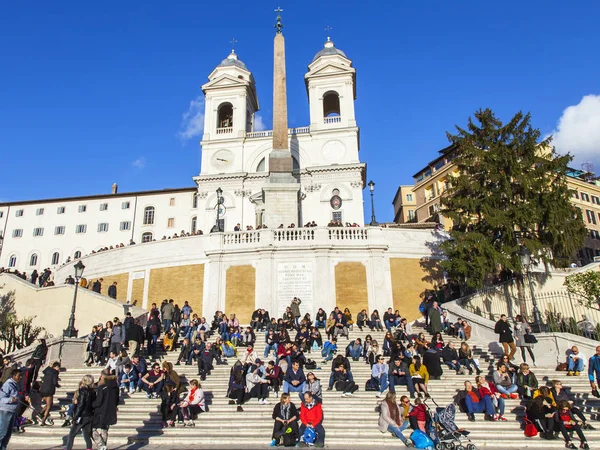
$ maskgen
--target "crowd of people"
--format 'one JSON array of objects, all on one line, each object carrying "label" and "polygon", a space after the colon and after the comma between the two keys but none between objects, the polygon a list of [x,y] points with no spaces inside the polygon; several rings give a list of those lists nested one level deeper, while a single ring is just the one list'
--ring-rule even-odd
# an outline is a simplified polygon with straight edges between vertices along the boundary
[{"label": "crowd of people", "polygon": [[[568,448],[574,448],[571,431],[579,436],[581,448],[589,448],[583,430],[593,429],[582,409],[573,403],[557,379],[550,388],[542,385],[526,359],[535,367],[535,355],[531,327],[523,317],[517,316],[512,326],[504,315],[494,327],[505,353],[490,374],[482,368],[470,345],[471,326],[464,318],[451,321],[435,299],[429,297],[419,306],[431,338],[418,330],[391,307],[382,314],[360,310],[354,318],[349,309],[334,308],[329,314],[320,307],[314,318],[301,312],[301,299],[295,297],[280,318],[271,317],[268,311],[259,308],[252,313],[249,326],[243,326],[235,315],[216,311],[210,322],[194,312],[187,301],[181,307],[166,298],[161,305],[152,304],[145,326],[128,313],[123,321],[118,318],[94,326],[87,337],[85,364],[102,369],[99,383],[90,374],[83,377],[71,404],[63,409],[65,427],[70,427],[66,448],[71,449],[76,435],[81,431],[87,447],[94,441],[99,449],[106,448],[109,428],[117,422],[116,407],[121,396],[144,394],[149,399],[160,399],[160,410],[164,427],[193,427],[198,416],[207,411],[207,401],[201,382],[210,377],[215,365],[231,365],[227,390],[230,405],[243,414],[245,404],[255,399],[257,405],[270,405],[269,396],[278,397],[272,413],[274,422],[271,445],[324,446],[326,432],[323,423],[324,390],[338,392],[342,398],[352,397],[360,389],[352,372],[352,364],[367,364],[371,373],[364,389],[375,393],[379,415],[378,430],[394,435],[408,447],[413,445],[404,430],[429,431],[431,416],[428,406],[430,379],[440,379],[446,369],[475,379],[466,379],[454,401],[472,422],[481,413],[487,421],[505,421],[505,400],[520,399],[526,410],[525,423],[536,430],[543,439],[554,439],[561,433]],[[42,339],[24,368],[17,368],[8,357],[4,359],[0,395],[0,433],[7,444],[13,428],[19,430],[24,424],[35,423],[45,426],[53,424],[50,414],[56,389],[59,385],[60,363],[51,361],[44,370],[41,384],[37,379],[47,356],[47,346]],[[589,360],[573,346],[566,362],[569,376],[579,376],[587,365],[592,394],[599,398],[597,381],[600,377],[600,346]],[[196,365],[198,377],[186,383],[175,370],[178,365]],[[369,334],[350,340],[349,331],[355,327],[360,330],[385,333],[381,344]],[[175,364],[159,358],[158,348],[176,355]],[[261,338],[265,344],[264,352],[258,354],[254,346]],[[315,354],[321,357],[320,368],[330,367],[329,372],[315,372],[318,367]],[[517,365],[514,358],[519,347],[523,363]]]}]

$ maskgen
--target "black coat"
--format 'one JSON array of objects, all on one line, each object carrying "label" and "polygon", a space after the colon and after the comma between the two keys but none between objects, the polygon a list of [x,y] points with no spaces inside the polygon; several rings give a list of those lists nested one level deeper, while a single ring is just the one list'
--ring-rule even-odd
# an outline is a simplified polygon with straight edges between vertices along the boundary
[{"label": "black coat", "polygon": [[142,326],[137,324],[133,324],[127,329],[126,330],[126,339],[129,341],[134,341],[138,343],[138,344],[142,344],[144,341],[145,336],[143,327]]},{"label": "black coat", "polygon": [[80,417],[93,417],[94,413],[93,403],[95,398],[95,392],[93,389],[85,388],[80,388],[76,406],[73,413],[73,419],[76,420]]},{"label": "black coat", "polygon": [[49,397],[54,395],[59,384],[59,372],[51,367],[46,367],[43,372],[43,379],[40,390],[40,394],[44,397]]},{"label": "black coat", "polygon": [[[117,295],[117,287],[113,285],[110,285],[108,289],[108,296],[114,299],[116,299]],[[98,290],[97,292],[99,292]]]},{"label": "black coat", "polygon": [[423,363],[427,369],[430,377],[442,377],[443,371],[440,360],[440,357],[438,353],[433,351],[427,351],[423,356]]},{"label": "black coat", "polygon": [[94,413],[92,423],[93,428],[97,428],[108,429],[108,427],[117,423],[117,409],[119,401],[119,388],[115,376],[104,377],[104,384],[98,386],[96,390],[96,397],[93,403]]},{"label": "black coat", "polygon": [[48,352],[47,346],[44,344],[40,344],[36,346],[32,355],[32,358],[37,359],[45,360]]},{"label": "black coat", "polygon": [[455,350],[457,349],[452,349],[448,346],[446,346],[442,351],[442,358],[445,363],[450,362],[454,360],[458,361],[459,360],[459,356],[457,351]]},{"label": "black coat", "polygon": [[501,343],[505,342],[506,343],[510,343],[514,342],[512,331],[510,324],[500,319],[495,326],[494,332],[499,335],[499,342]]}]

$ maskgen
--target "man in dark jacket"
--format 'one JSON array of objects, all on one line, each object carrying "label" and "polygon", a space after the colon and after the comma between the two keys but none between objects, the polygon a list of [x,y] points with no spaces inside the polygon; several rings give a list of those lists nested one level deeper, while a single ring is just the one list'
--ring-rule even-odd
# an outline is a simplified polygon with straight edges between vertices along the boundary
[{"label": "man in dark jacket", "polygon": [[390,365],[388,376],[390,392],[396,393],[395,387],[398,385],[407,385],[411,398],[415,398],[415,391],[411,376],[410,375],[408,363],[404,354],[400,353],[398,358],[393,361]]},{"label": "man in dark jacket", "polygon": [[115,317],[113,321],[114,326],[113,327],[113,335],[111,339],[110,351],[118,355],[124,346],[126,339],[126,332],[124,327],[119,318]]},{"label": "man in dark jacket", "polygon": [[135,323],[128,328],[126,328],[126,337],[128,344],[130,356],[131,354],[133,356],[138,355],[143,345],[144,339],[144,330],[140,324],[140,320],[136,320]]},{"label": "man in dark jacket", "polygon": [[429,310],[428,313],[430,330],[432,334],[438,333],[442,333],[442,322],[441,317],[442,313],[441,309],[438,304],[437,301],[433,301],[432,305]]},{"label": "man in dark jacket", "polygon": [[108,296],[114,299],[118,298],[117,297],[117,282],[113,282],[113,283],[108,289]]},{"label": "man in dark jacket", "polygon": [[505,314],[502,314],[499,319],[495,326],[494,332],[499,335],[499,341],[503,347],[504,353],[508,355],[510,360],[512,361],[516,352],[516,345],[515,345],[511,327],[509,323]]},{"label": "man in dark jacket", "polygon": [[148,355],[153,356],[156,352],[156,348],[157,342],[161,332],[161,325],[160,321],[157,316],[152,316],[148,322],[146,327],[146,331],[147,347]]},{"label": "man in dark jacket", "polygon": [[210,375],[210,371],[213,370],[213,360],[215,359],[216,355],[212,347],[212,343],[208,342],[200,353],[198,359],[198,374],[201,378],[201,380],[205,380],[207,375]]},{"label": "man in dark jacket", "polygon": [[100,278],[93,283],[92,287],[92,291],[99,293],[101,293],[102,284],[101,283],[103,282],[103,278]]},{"label": "man in dark jacket", "polygon": [[440,360],[440,356],[437,350],[430,347],[423,356],[423,364],[427,369],[429,374],[432,379],[440,379],[443,373],[443,371]]},{"label": "man in dark jacket", "polygon": [[119,387],[115,376],[111,375],[109,371],[103,370],[96,392],[96,397],[93,403],[94,415],[92,420],[93,438],[99,450],[107,450],[108,431],[110,426],[117,424],[117,409],[119,401]]},{"label": "man in dark jacket", "polygon": [[450,369],[455,370],[458,375],[461,371],[461,366],[459,362],[459,358],[458,353],[454,346],[454,342],[449,342],[446,346],[442,351],[442,358],[444,362]]}]

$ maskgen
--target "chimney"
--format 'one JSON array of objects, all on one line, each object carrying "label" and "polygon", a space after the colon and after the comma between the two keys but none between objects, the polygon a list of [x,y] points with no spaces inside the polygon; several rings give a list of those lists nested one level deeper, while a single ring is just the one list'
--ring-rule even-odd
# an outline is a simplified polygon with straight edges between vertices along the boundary
[{"label": "chimney", "polygon": [[112,186],[112,193],[111,191],[112,195],[113,195],[117,194],[118,190],[118,187],[117,183],[113,183]]}]

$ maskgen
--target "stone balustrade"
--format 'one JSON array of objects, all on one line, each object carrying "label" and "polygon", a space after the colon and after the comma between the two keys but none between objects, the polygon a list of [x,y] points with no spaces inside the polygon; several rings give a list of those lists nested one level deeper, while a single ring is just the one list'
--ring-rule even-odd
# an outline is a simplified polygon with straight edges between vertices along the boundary
[{"label": "stone balustrade", "polygon": [[[247,132],[244,136],[248,139],[258,138],[272,137],[274,131],[270,130],[262,130],[264,131]],[[310,133],[310,129],[309,125],[304,127],[290,128],[288,130],[288,135],[293,135],[306,134]],[[217,131],[218,135],[219,133],[218,129]]]}]

